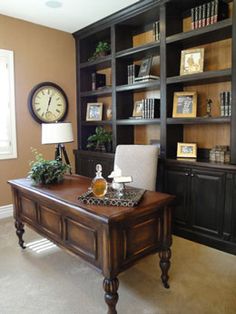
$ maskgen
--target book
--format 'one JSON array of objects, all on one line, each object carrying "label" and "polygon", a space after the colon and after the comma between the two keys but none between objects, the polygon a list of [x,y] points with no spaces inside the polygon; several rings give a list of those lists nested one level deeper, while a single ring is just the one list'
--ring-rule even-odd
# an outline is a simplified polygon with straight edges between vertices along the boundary
[{"label": "book", "polygon": [[202,26],[202,6],[200,6],[202,5],[198,6],[198,28],[201,28]]},{"label": "book", "polygon": [[138,74],[139,72],[140,66],[136,64],[130,64],[132,65],[128,65],[128,84],[133,84],[135,80],[135,78]]},{"label": "book", "polygon": [[209,2],[205,5],[207,5],[206,14],[206,26],[210,25],[210,21],[211,7],[211,2]]},{"label": "book", "polygon": [[221,116],[225,116],[225,94],[226,93],[222,92],[220,94],[220,114]]},{"label": "book", "polygon": [[191,28],[192,30],[195,29],[195,11],[194,13],[195,9],[196,8],[191,8]]},{"label": "book", "polygon": [[205,27],[206,25],[206,10],[207,6],[208,5],[204,4],[202,6],[202,27]]},{"label": "book", "polygon": [[161,22],[157,21],[153,23],[153,37],[155,41],[159,41],[160,39],[160,23]]},{"label": "book", "polygon": [[225,113],[224,111],[225,115],[225,116],[229,116],[229,109],[230,99],[230,95],[228,91],[226,91],[224,92],[225,96]]},{"label": "book", "polygon": [[195,27],[193,28],[197,29],[198,27],[198,7],[195,7],[194,9],[195,15],[194,13],[195,16],[195,20],[194,18],[195,22]]},{"label": "book", "polygon": [[106,75],[104,74],[94,72],[91,76],[92,76],[92,89],[93,91],[101,87],[107,86],[106,85]]}]

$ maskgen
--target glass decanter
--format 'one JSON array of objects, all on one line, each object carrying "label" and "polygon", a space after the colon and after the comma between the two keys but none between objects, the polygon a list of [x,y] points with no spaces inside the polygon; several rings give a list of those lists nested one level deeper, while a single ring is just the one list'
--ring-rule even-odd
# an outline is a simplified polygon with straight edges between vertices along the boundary
[{"label": "glass decanter", "polygon": [[107,186],[108,186],[107,182],[102,176],[102,166],[99,164],[97,164],[96,167],[96,175],[94,179],[92,181],[91,186],[93,194],[97,197],[102,197],[106,194],[107,190]]}]

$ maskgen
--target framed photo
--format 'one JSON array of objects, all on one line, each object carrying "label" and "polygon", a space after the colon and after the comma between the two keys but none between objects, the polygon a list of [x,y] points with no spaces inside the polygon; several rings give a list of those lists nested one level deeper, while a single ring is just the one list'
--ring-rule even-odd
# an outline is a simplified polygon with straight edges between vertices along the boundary
[{"label": "framed photo", "polygon": [[103,104],[101,103],[87,103],[86,121],[101,121],[102,119]]},{"label": "framed photo", "polygon": [[172,117],[182,118],[191,117],[196,117],[197,113],[197,93],[195,92],[175,92],[174,95],[173,106],[173,110]]},{"label": "framed photo", "polygon": [[181,51],[181,58],[180,75],[183,75],[197,73],[203,72],[204,56],[204,48],[198,48],[194,49],[190,49]]},{"label": "framed photo", "polygon": [[177,157],[184,158],[196,158],[197,156],[197,147],[196,143],[182,143],[178,142],[177,145]]},{"label": "framed photo", "polygon": [[138,76],[139,77],[141,77],[146,76],[150,74],[150,71],[152,63],[152,57],[148,57],[150,58],[147,58],[143,60],[142,60],[139,71]]},{"label": "framed photo", "polygon": [[138,101],[135,101],[133,109],[133,113],[132,116],[135,117],[143,117],[143,113],[144,105],[142,100]]}]

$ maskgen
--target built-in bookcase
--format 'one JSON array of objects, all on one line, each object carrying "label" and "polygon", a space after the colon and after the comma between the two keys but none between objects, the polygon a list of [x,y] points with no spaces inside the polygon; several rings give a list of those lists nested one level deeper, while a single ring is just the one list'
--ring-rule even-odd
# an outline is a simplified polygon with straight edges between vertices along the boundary
[{"label": "built-in bookcase", "polygon": [[[199,159],[208,159],[209,150],[216,145],[226,145],[231,146],[231,162],[236,162],[232,148],[234,139],[231,135],[234,129],[233,117],[235,114],[232,109],[232,117],[221,117],[220,112],[220,92],[232,90],[233,12],[233,1],[228,1],[229,13],[227,18],[214,24],[197,29],[191,30],[191,8],[209,1],[189,1],[143,1],[74,34],[77,44],[78,96],[78,122],[79,132],[78,143],[80,149],[86,149],[87,139],[94,131],[97,125],[101,125],[113,131],[113,152],[118,144],[132,143],[143,144],[148,144],[153,140],[161,141],[161,157],[166,158],[176,158],[177,142],[186,142],[197,143]],[[197,117],[191,119],[172,118],[174,93],[178,91],[197,91]],[[181,51],[191,48],[204,48],[205,52],[204,61],[204,72],[195,74],[180,76],[180,65]],[[135,102],[147,98],[161,98],[160,111],[160,116],[153,119],[130,119]],[[153,57],[152,74],[158,76],[158,80],[139,82],[128,84],[128,65],[133,64],[141,65],[143,59]],[[86,113],[87,103],[102,102],[104,111],[102,121],[86,121]],[[97,43],[102,40],[108,41],[111,45],[111,51],[109,55],[90,61]],[[106,87],[94,91],[91,87],[91,77],[94,72],[106,74]],[[212,101],[211,117],[206,118],[206,107],[209,97]],[[154,25],[158,21],[160,34],[157,41],[154,32]],[[107,118],[107,109],[112,109],[112,120]],[[236,101],[233,96],[232,105]]]},{"label": "built-in bookcase", "polygon": [[[115,148],[119,144],[147,144],[160,142],[161,147],[159,160],[157,189],[176,195],[176,207],[173,214],[174,232],[179,235],[236,254],[236,166],[236,9],[236,0],[225,0],[229,8],[227,17],[213,24],[192,30],[192,8],[206,4],[210,0],[142,0],[129,7],[74,33],[77,48],[76,52],[77,56],[78,148],[75,152],[77,173],[93,177],[96,163],[102,163],[105,177],[112,171]],[[174,92],[197,92],[197,117],[173,117]],[[112,131],[113,141],[112,153],[91,152],[86,149],[88,136],[93,134],[98,125]],[[196,74],[180,75],[182,50],[204,48],[204,64],[203,71]],[[147,98],[160,98],[160,114],[152,119],[129,119],[133,115],[134,103]],[[151,68],[151,74],[158,76],[158,80],[141,81],[133,83],[128,82],[128,65],[141,65],[142,61],[151,57],[154,61]],[[209,151],[215,146],[226,145],[230,147],[231,163],[209,162]],[[179,160],[176,155],[178,142],[197,144],[197,160]],[[86,113],[87,103],[103,103],[104,113],[101,121],[86,121]],[[231,116],[222,116],[220,105],[220,93],[232,90],[232,101]],[[109,55],[90,61],[97,43],[102,40],[108,41],[112,46]],[[92,91],[92,74],[95,72],[106,75],[106,87]],[[211,117],[207,111],[207,98],[212,100]],[[108,119],[106,112],[108,108],[112,110],[112,118]],[[154,25],[158,25],[159,36],[155,36]]]}]

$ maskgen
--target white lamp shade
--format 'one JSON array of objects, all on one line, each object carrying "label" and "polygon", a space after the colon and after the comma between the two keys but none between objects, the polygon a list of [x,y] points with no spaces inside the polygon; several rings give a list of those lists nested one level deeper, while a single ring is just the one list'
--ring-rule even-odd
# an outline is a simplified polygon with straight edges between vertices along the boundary
[{"label": "white lamp shade", "polygon": [[44,124],[43,122],[42,127],[42,144],[50,144],[65,143],[74,141],[73,136],[72,127],[71,123],[52,123]]}]

